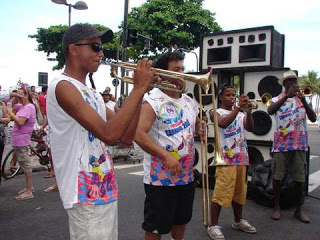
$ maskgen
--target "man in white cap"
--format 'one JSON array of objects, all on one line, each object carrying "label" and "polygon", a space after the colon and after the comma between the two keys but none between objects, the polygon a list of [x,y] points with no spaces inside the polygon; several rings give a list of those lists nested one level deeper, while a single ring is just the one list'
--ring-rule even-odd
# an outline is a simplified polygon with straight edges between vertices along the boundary
[{"label": "man in white cap", "polygon": [[281,217],[279,200],[280,196],[281,184],[288,169],[295,184],[295,207],[294,216],[301,221],[308,224],[310,221],[308,217],[302,212],[301,207],[303,203],[304,193],[304,187],[306,175],[306,153],[308,150],[308,140],[306,116],[314,123],[316,120],[316,115],[312,108],[311,104],[308,104],[304,96],[303,96],[297,83],[299,79],[294,71],[286,71],[278,82],[284,87],[284,91],[276,97],[272,98],[272,103],[268,108],[268,112],[270,115],[274,115],[276,122],[276,129],[274,133],[273,149],[272,147],[274,161],[273,172],[274,209],[271,218],[278,221]]},{"label": "man in white cap", "polygon": [[120,141],[127,144],[132,142],[139,117],[142,98],[155,74],[155,70],[151,70],[152,61],[144,59],[138,62],[134,77],[134,86],[126,103],[117,114],[113,115],[111,111],[106,108],[100,93],[86,86],[86,77],[89,73],[97,71],[103,54],[102,44],[112,41],[112,31],[100,31],[88,24],[76,24],[67,29],[62,40],[63,49],[66,59],[66,66],[63,74],[52,81],[48,89],[47,98],[47,115],[51,132],[50,139],[53,160],[56,178],[60,194],[64,207],[67,211],[69,220],[70,239],[87,239],[94,240],[107,239],[118,240],[117,207],[118,189],[111,156],[106,145],[113,145]]}]

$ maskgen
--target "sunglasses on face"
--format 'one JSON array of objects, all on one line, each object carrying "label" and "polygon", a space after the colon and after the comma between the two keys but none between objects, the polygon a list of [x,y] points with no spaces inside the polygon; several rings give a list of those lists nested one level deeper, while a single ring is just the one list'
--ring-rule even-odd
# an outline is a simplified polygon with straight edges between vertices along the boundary
[{"label": "sunglasses on face", "polygon": [[99,52],[103,50],[103,48],[102,44],[98,43],[78,43],[74,45],[78,46],[82,46],[87,45],[91,46],[92,50],[95,52]]}]

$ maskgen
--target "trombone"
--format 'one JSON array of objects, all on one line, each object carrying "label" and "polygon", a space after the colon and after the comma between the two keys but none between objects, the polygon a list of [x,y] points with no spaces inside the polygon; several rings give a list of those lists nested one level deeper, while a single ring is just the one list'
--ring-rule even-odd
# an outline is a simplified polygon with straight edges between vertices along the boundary
[{"label": "trombone", "polygon": [[[210,88],[213,84],[213,75],[211,69],[208,73],[200,75],[194,75],[175,72],[161,69],[155,68],[157,76],[164,77],[182,80],[185,84],[185,81],[189,81],[199,85],[205,90],[205,94],[203,94],[200,87],[198,88],[199,90],[200,120],[202,124],[204,122],[203,109],[202,96],[212,96],[213,111],[214,123],[215,145],[215,149],[214,164],[212,164],[216,166],[221,165],[228,165],[224,158],[221,151],[218,126],[218,119],[216,111],[216,102],[214,88],[212,87],[212,92],[210,95],[208,92]],[[203,204],[203,225],[210,225],[210,206],[209,183],[207,153],[208,152],[207,147],[207,135],[205,132],[205,138],[201,140],[201,156],[202,182]],[[134,82],[133,78],[127,76],[123,77],[119,77],[116,71],[118,67],[129,70],[134,71],[138,65],[123,62],[115,63],[109,62],[103,59],[99,63],[106,65],[110,65],[112,70],[111,70],[115,77],[116,78],[127,83],[133,84]],[[179,89],[174,85],[170,83],[166,82],[152,83],[149,87],[153,87],[165,90],[177,92],[181,92],[182,93],[186,91],[185,88]],[[205,131],[207,129],[205,126]]]}]

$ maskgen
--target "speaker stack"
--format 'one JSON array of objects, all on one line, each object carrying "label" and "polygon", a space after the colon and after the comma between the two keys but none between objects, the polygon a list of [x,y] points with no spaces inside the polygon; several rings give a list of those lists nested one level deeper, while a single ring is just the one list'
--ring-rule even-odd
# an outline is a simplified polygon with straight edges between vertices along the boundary
[{"label": "speaker stack", "polygon": [[[278,79],[283,76],[284,72],[290,70],[289,68],[284,68],[284,36],[276,31],[273,26],[264,26],[262,27],[250,28],[202,35],[200,41],[200,68],[203,72],[204,69],[211,68],[214,74],[214,83],[217,91],[221,85],[226,83],[231,84],[233,76],[239,76],[240,82],[240,93],[248,95],[250,99],[257,99],[258,109],[252,111],[255,124],[253,132],[244,132],[247,140],[250,161],[249,172],[251,172],[255,165],[271,158],[270,152],[272,144],[275,123],[274,118],[267,113],[267,107],[261,101],[261,96],[265,93],[270,93],[273,98],[282,92],[282,86],[278,84]],[[214,135],[213,126],[210,124],[208,138],[208,162],[212,162],[214,155]],[[188,82],[187,85],[188,90],[187,94],[195,99],[199,103],[197,95],[198,88],[195,84]],[[209,112],[212,108],[212,103],[210,97],[203,101],[204,105],[204,111],[208,118],[210,123]],[[200,143],[196,141],[196,150],[200,154]],[[200,164],[196,163],[194,168],[201,172]]]},{"label": "speaker stack", "polygon": [[205,69],[209,67],[214,69],[229,68],[256,67],[270,67],[279,68],[283,67],[284,59],[284,36],[276,31],[273,26],[266,26],[262,27],[252,28],[231,31],[219,32],[203,35],[201,36],[200,53],[200,68]]}]

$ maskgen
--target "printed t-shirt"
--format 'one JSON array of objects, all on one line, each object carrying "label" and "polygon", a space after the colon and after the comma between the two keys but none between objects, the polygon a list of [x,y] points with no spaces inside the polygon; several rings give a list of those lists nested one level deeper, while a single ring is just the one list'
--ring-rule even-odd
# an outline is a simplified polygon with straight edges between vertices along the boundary
[{"label": "printed t-shirt", "polygon": [[[285,102],[280,108],[274,115],[276,122],[276,127],[275,131],[272,152],[282,152],[298,150],[307,151],[308,149],[308,138],[306,116],[306,112],[304,106],[298,106],[296,101],[296,97],[292,98],[288,98]],[[276,102],[279,100],[279,96],[272,98],[272,102]]]},{"label": "printed t-shirt", "polygon": [[157,145],[164,148],[172,154],[181,164],[183,172],[177,176],[172,176],[168,168],[165,164],[164,160],[153,156],[145,152],[143,164],[144,170],[144,183],[157,186],[175,186],[188,184],[194,180],[193,171],[195,149],[193,136],[195,131],[196,118],[199,112],[198,107],[194,100],[185,94],[182,94],[181,98],[177,99],[171,98],[158,89],[153,89],[145,99],[150,105],[156,114],[156,118],[148,134]]},{"label": "printed t-shirt", "polygon": [[[219,127],[219,133],[221,148],[222,153],[224,158],[228,163],[228,165],[249,165],[249,158],[247,150],[247,144],[244,135],[244,118],[245,116],[243,112],[239,112],[233,122],[228,126],[224,129]],[[216,111],[221,117],[225,117],[231,113],[231,111],[224,109],[220,108]]]}]

